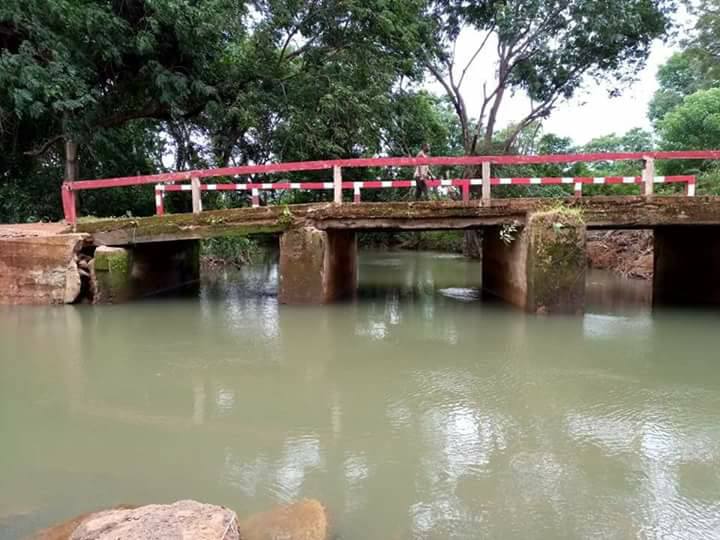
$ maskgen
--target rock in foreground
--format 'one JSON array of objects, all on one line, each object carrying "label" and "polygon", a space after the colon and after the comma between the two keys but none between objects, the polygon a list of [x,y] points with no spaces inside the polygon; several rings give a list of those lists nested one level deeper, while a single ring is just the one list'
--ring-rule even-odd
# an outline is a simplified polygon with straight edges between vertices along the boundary
[{"label": "rock in foreground", "polygon": [[236,513],[226,508],[189,501],[180,501],[170,505],[149,505],[130,510],[110,510],[93,514],[76,528],[70,537],[70,540],[223,540],[240,540]]},{"label": "rock in foreground", "polygon": [[327,540],[330,531],[325,507],[318,500],[304,500],[297,503],[281,506],[270,511],[253,515],[239,524],[235,512],[226,508],[189,501],[180,501],[170,505],[151,505],[139,507],[121,506],[108,510],[84,514],[36,534],[32,540]]}]

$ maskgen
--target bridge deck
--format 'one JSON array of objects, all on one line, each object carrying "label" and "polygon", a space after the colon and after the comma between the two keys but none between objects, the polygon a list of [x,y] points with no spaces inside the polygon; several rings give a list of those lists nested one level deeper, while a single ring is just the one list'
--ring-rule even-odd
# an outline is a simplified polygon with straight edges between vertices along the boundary
[{"label": "bridge deck", "polygon": [[178,214],[140,218],[106,219],[78,224],[77,231],[91,234],[94,243],[100,245],[123,245],[139,243],[197,239],[244,234],[279,233],[293,226],[310,225],[320,229],[381,230],[427,230],[479,228],[518,221],[522,225],[529,213],[562,204],[568,207],[580,209],[588,228],[654,228],[666,225],[720,225],[720,197],[596,197],[579,199],[494,199],[483,205],[479,200],[467,203],[442,201],[432,202],[337,204],[330,203],[207,211],[200,214]]}]

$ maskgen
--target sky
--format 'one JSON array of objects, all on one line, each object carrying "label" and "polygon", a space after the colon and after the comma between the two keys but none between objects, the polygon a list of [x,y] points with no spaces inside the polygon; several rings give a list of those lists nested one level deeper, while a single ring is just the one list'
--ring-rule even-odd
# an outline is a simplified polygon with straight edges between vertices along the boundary
[{"label": "sky", "polygon": [[[621,134],[635,127],[650,129],[650,123],[647,117],[648,104],[657,88],[656,74],[659,67],[680,47],[675,43],[656,40],[652,45],[647,63],[631,85],[621,87],[621,96],[609,98],[609,90],[613,85],[590,82],[584,85],[570,101],[560,103],[544,124],[544,132],[572,138],[575,143],[583,144],[596,137],[613,133]],[[481,53],[468,71],[462,86],[465,99],[471,116],[477,116],[480,108],[483,82],[494,73],[494,55]],[[466,29],[459,36],[456,46],[456,77],[460,73],[475,51],[483,36],[474,30]],[[529,109],[529,101],[526,97],[516,95],[502,104],[498,128],[523,118]],[[676,14],[676,23],[684,28],[691,24],[689,16],[684,11]],[[429,81],[427,87],[436,94],[443,94],[443,89],[438,82]],[[494,51],[494,44],[489,42],[485,50]]]}]

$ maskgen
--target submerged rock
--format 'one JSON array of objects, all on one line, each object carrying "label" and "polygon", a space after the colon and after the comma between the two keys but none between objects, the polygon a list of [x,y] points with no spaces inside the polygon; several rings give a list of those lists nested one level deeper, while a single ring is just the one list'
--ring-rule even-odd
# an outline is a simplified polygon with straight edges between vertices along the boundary
[{"label": "submerged rock", "polygon": [[278,507],[270,511],[254,515],[240,522],[239,527],[241,540],[324,540],[328,538],[329,525],[325,508],[319,501],[312,499]]}]

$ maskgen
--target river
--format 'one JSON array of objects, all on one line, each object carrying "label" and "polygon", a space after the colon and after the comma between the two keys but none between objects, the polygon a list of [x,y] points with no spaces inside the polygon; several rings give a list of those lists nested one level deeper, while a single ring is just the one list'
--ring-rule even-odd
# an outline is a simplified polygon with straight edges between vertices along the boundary
[{"label": "river", "polygon": [[479,298],[480,264],[453,256],[428,253],[362,253],[357,301],[322,307],[279,306],[276,297],[277,267],[271,262],[205,276],[199,295],[114,306],[0,308],[0,539],[9,540],[78,513],[122,503],[168,502],[188,497],[229,506],[242,516],[305,496],[325,502],[340,539],[720,538],[720,318],[719,312],[650,311],[648,285],[593,272],[588,279],[588,313],[582,317],[534,317]]}]

